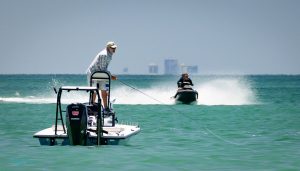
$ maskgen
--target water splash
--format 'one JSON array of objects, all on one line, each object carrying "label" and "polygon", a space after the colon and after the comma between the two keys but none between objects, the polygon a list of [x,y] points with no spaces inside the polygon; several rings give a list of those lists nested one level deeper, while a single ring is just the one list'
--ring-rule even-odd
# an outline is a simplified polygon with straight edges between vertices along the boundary
[{"label": "water splash", "polygon": [[257,102],[256,98],[255,93],[251,88],[251,87],[247,81],[242,79],[216,79],[204,83],[200,85],[196,88],[199,94],[198,104],[209,105],[243,105],[256,104]]},{"label": "water splash", "polygon": [[[198,105],[246,105],[257,104],[255,93],[252,89],[249,83],[245,80],[241,78],[219,78],[211,80],[200,83],[195,83],[194,89],[198,91],[199,95],[199,98],[197,102]],[[120,87],[112,91],[112,95],[115,95],[115,98],[118,99],[117,104],[174,104],[175,102],[174,98],[172,98],[176,92],[176,87],[164,85],[160,85],[159,87],[153,87],[146,89],[138,89],[147,95],[146,96],[139,92],[134,90],[129,87]],[[146,97],[150,96],[154,98]]]},{"label": "water splash", "polygon": [[[58,102],[56,96],[52,90],[49,90],[45,95],[35,96],[27,96],[23,97],[19,96],[13,97],[0,97],[0,102],[13,103],[20,103],[39,104],[50,104]],[[78,103],[83,103],[88,101],[89,95],[88,96],[86,92],[71,92],[67,93],[64,93],[61,99],[61,103],[63,104]]]},{"label": "water splash", "polygon": [[[240,78],[217,78],[199,82],[193,82],[197,86],[193,87],[198,91],[199,97],[197,104],[200,105],[249,105],[258,103],[256,99],[255,91],[251,89],[251,85],[246,79]],[[122,85],[113,88],[111,94],[111,99],[117,99],[115,104],[140,104],[144,105],[151,104],[160,104],[171,105],[175,104],[175,99],[171,98],[176,94],[176,85],[172,85],[163,83],[154,87],[146,88],[139,88],[138,91],[126,86]],[[50,87],[46,92],[41,95],[37,96],[21,97],[21,95],[16,93],[14,97],[0,97],[0,102],[24,103],[43,104],[52,103],[56,103],[56,96],[53,91]],[[62,99],[62,103],[87,102],[88,100],[88,95],[83,92],[79,92],[75,93],[66,93]],[[56,80],[52,80],[51,87],[58,87],[61,83]]]},{"label": "water splash", "polygon": [[39,104],[43,104],[56,103],[56,98],[52,98],[46,97],[48,98],[39,97],[29,96],[27,97],[0,97],[0,102],[15,103],[22,103]]}]

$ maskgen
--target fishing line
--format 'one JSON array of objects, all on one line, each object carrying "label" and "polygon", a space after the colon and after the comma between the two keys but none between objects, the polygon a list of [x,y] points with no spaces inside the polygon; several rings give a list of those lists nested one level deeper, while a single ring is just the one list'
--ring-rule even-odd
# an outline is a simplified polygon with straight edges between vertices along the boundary
[{"label": "fishing line", "polygon": [[161,104],[168,106],[168,107],[174,111],[175,111],[179,114],[182,114],[182,112],[165,103],[147,94],[131,85],[128,84],[120,80],[118,80],[118,81],[127,86],[137,91],[150,98],[153,100],[154,100],[160,103]]},{"label": "fishing line", "polygon": [[162,104],[166,104],[164,103],[159,100],[158,100],[151,96],[136,88],[122,81],[117,79],[117,81],[118,81],[123,84],[137,91],[150,98],[153,100],[154,100]]},{"label": "fishing line", "polygon": [[[195,121],[195,119],[174,108],[171,106],[170,106],[163,102],[147,94],[133,86],[126,83],[122,81],[117,79],[117,81],[118,81],[126,86],[127,86],[131,88],[152,99],[153,100],[154,100],[162,104],[166,105],[171,109],[179,114],[180,114],[193,121]],[[243,145],[238,143],[237,143],[227,140],[216,134],[208,128],[206,127],[201,127],[204,129],[212,135],[218,139],[230,144],[232,144],[238,146]]]},{"label": "fishing line", "polygon": [[206,130],[217,138],[223,140],[225,142],[230,143],[228,144],[239,145],[243,145],[238,143],[237,143],[227,140],[216,134],[212,131],[206,127],[203,128]]}]

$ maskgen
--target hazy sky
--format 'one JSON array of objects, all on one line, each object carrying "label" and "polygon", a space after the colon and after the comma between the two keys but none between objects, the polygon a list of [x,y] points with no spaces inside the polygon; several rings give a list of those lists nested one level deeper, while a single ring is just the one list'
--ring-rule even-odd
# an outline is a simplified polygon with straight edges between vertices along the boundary
[{"label": "hazy sky", "polygon": [[123,68],[128,67],[130,74],[148,74],[148,63],[155,63],[159,65],[159,72],[163,73],[163,67],[164,59],[169,58],[177,59],[181,63],[188,65],[198,65],[200,74],[300,74],[300,0],[147,0],[115,0],[111,1],[97,0],[0,0],[0,74],[15,73],[70,73],[83,74],[97,53],[104,48],[106,42],[112,40],[117,43],[118,48],[109,67],[112,73],[123,73]]}]

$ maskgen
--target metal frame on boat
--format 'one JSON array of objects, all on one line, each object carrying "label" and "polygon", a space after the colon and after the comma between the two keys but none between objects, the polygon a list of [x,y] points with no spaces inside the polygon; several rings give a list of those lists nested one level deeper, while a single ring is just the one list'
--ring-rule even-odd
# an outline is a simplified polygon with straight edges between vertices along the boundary
[{"label": "metal frame on boat", "polygon": [[[92,74],[90,78],[90,87],[76,86],[64,86],[60,87],[57,93],[56,113],[55,124],[51,127],[38,132],[33,135],[34,138],[38,138],[41,145],[96,145],[119,144],[123,142],[140,131],[140,127],[137,125],[118,124],[115,114],[110,101],[110,90],[111,76],[109,72],[99,71]],[[62,105],[61,101],[63,92],[75,92],[87,92],[89,96],[89,101],[85,103],[74,103],[67,105],[66,110],[62,110]],[[108,84],[108,103],[110,110],[109,112],[105,112],[101,104],[101,100],[98,88],[91,85],[96,81],[106,81]],[[97,98],[97,102],[93,102],[92,97],[95,92]],[[66,116],[64,121],[63,112]]]}]

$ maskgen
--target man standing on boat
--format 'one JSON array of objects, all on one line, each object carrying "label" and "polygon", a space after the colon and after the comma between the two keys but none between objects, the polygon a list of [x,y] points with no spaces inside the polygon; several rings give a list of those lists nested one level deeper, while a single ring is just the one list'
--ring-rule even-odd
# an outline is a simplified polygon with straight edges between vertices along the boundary
[{"label": "man standing on boat", "polygon": [[[107,42],[106,46],[103,50],[98,53],[92,62],[87,70],[87,77],[89,83],[91,74],[95,72],[96,71],[108,71],[107,69],[109,64],[112,59],[112,57],[116,50],[117,46],[114,42],[110,41],[111,42]],[[107,97],[108,93],[107,91],[106,84],[109,84],[105,81],[99,81],[95,82],[92,82],[96,84],[99,90],[101,90],[101,95],[104,109],[107,111],[109,110],[108,107]],[[95,102],[96,96],[95,92],[93,95],[93,102]],[[113,75],[111,76],[112,80],[116,80],[117,79],[115,75],[114,77]]]}]

